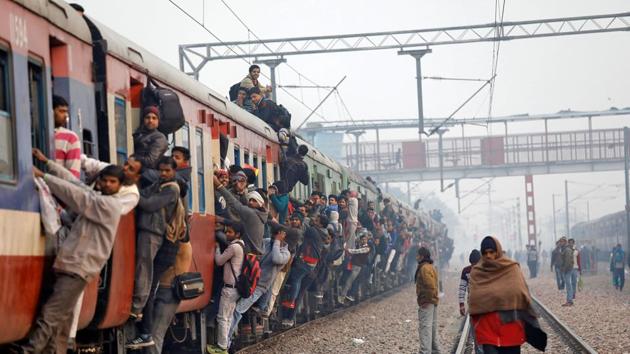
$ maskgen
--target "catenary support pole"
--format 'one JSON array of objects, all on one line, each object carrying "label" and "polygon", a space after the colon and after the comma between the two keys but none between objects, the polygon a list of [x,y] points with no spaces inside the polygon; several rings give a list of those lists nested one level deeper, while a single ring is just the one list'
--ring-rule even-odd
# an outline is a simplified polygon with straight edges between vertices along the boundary
[{"label": "catenary support pole", "polygon": [[570,231],[569,212],[569,208],[568,187],[568,182],[569,181],[565,180],[565,223],[566,237],[570,239]]},{"label": "catenary support pole", "polygon": [[418,116],[418,131],[419,141],[422,141],[422,135],[424,132],[424,123],[422,89],[421,59],[425,54],[431,53],[433,51],[430,49],[422,49],[420,50],[403,50],[398,52],[398,55],[411,55],[415,59],[416,63],[417,96]]},{"label": "catenary support pole", "polygon": [[630,249],[630,181],[629,177],[630,159],[630,128],[624,126],[624,152],[625,184],[625,197],[626,203],[625,207],[626,215],[627,240],[626,249],[625,247],[627,253]]},{"label": "catenary support pole", "polygon": [[275,70],[277,66],[288,61],[284,58],[279,58],[275,59],[271,59],[259,60],[255,61],[256,64],[263,64],[269,67],[270,71],[270,76],[272,92],[271,93],[271,99],[275,102],[277,102],[277,93],[276,74]]}]

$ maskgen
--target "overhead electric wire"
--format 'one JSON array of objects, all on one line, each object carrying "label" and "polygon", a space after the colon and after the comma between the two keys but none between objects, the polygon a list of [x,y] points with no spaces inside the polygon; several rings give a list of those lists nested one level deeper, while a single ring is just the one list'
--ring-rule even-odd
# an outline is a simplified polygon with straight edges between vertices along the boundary
[{"label": "overhead electric wire", "polygon": [[[495,79],[497,74],[498,64],[501,42],[499,41],[494,41],[493,44],[492,69],[492,81],[490,85],[490,90],[488,113],[488,118],[492,117],[492,112],[494,95],[495,85]],[[495,37],[499,38],[501,35],[500,31],[502,31],[506,2],[508,1],[504,0],[503,3],[500,14],[500,22],[497,23],[497,21],[499,10],[499,0],[495,0],[495,14],[494,18],[495,28]]]},{"label": "overhead electric wire", "polygon": [[[195,23],[201,27],[221,44],[226,45],[225,42],[214,33],[201,22],[180,6],[172,0],[168,0],[168,1]],[[291,93],[287,89],[282,89],[283,92],[309,110],[312,111],[312,108],[307,104]],[[325,121],[328,121],[325,117],[315,111],[314,114],[321,118]],[[233,53],[239,55],[235,50],[228,46],[227,46]],[[261,73],[265,78],[270,79],[268,76],[263,73]],[[249,64],[249,62],[244,58],[241,59]]]}]

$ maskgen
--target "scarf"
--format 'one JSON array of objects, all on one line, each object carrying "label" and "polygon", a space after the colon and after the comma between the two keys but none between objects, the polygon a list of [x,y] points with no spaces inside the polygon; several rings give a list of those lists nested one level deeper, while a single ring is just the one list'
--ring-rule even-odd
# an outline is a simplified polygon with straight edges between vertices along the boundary
[{"label": "scarf", "polygon": [[531,303],[529,291],[524,278],[522,274],[518,263],[506,257],[503,252],[502,247],[498,240],[493,237],[497,247],[497,259],[493,260],[485,260],[482,258],[472,269],[470,274],[469,303],[469,311],[471,315],[478,315],[497,311],[520,310],[529,310]]}]

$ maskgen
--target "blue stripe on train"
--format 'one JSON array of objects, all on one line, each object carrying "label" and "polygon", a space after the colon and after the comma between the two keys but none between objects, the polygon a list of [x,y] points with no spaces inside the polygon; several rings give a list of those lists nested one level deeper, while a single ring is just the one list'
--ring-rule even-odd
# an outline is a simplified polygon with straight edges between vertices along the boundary
[{"label": "blue stripe on train", "polygon": [[[15,131],[15,144],[17,159],[17,183],[13,184],[0,183],[0,209],[6,209],[39,212],[39,199],[34,187],[32,172],[32,162],[30,122],[30,106],[28,80],[28,58],[24,56],[13,54],[10,62],[13,71],[12,81],[13,87]],[[91,131],[96,150],[97,142],[96,119],[94,97],[94,89],[92,85],[87,85],[77,80],[65,77],[55,77],[54,84],[55,93],[62,95],[70,102],[71,119],[70,128],[82,136],[79,127],[78,112],[81,112],[82,127]],[[47,91],[46,94],[48,121],[51,128],[49,140],[52,145],[52,129],[54,125],[52,121],[52,92]],[[46,67],[46,88],[50,83],[50,69]],[[53,151],[53,146],[48,150]]]}]

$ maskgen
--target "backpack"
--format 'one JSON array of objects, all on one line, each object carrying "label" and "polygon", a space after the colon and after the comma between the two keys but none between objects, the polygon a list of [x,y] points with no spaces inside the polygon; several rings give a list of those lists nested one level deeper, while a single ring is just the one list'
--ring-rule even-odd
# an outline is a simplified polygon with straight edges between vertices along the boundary
[{"label": "backpack", "polygon": [[147,82],[147,86],[142,89],[142,102],[143,108],[149,106],[157,106],[160,111],[160,122],[158,128],[159,131],[166,135],[173,133],[182,127],[185,123],[185,119],[182,107],[177,94],[171,89],[157,85],[153,79],[149,78]]},{"label": "backpack", "polygon": [[229,97],[230,101],[234,101],[237,99],[239,88],[240,90],[240,82],[238,82],[230,87],[229,92]]},{"label": "backpack", "polygon": [[[260,263],[256,255],[252,253],[248,253],[244,255],[240,276],[236,277],[230,261],[230,268],[234,277],[236,280],[235,287],[239,295],[243,298],[249,298],[254,292],[257,286],[257,283],[260,277],[261,272]],[[245,250],[243,245],[240,241],[236,243],[243,248],[243,253]]]},{"label": "backpack", "polygon": [[[180,198],[178,197],[176,206],[170,221],[166,222],[165,232],[165,236],[167,240],[174,243],[182,240],[185,238],[187,230],[186,222],[185,221],[186,211]],[[177,191],[177,195],[179,196],[179,185],[175,182],[168,182],[161,186],[160,185],[160,189],[167,186],[173,186]],[[162,207],[162,215],[166,221],[165,211]]]},{"label": "backpack", "polygon": [[623,252],[618,250],[619,251],[616,251],[613,257],[614,265],[615,268],[619,268],[623,269],[624,267],[623,260],[624,262],[624,256]]},{"label": "backpack", "polygon": [[275,109],[275,113],[274,115],[280,119],[280,126],[283,128],[290,129],[291,118],[291,114],[282,104],[278,104]]}]

